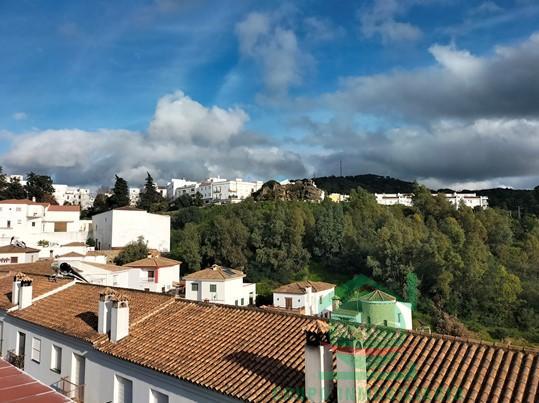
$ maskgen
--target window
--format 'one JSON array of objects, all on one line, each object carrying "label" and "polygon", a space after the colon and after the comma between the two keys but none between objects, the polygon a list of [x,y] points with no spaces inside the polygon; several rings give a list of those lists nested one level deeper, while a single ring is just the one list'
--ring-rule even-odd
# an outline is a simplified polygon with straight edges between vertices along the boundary
[{"label": "window", "polygon": [[155,272],[153,270],[149,270],[148,273],[148,280],[152,280],[152,282],[155,278]]},{"label": "window", "polygon": [[131,403],[133,398],[132,393],[132,389],[133,385],[131,380],[124,378],[118,375],[115,375],[114,392],[114,403]]},{"label": "window", "polygon": [[235,300],[235,306],[238,306],[238,300]]},{"label": "window", "polygon": [[245,305],[244,304],[244,298],[241,298],[241,306]]},{"label": "window", "polygon": [[61,348],[55,345],[53,345],[51,351],[51,370],[57,373],[61,373],[62,350]]},{"label": "window", "polygon": [[21,208],[19,207],[17,207],[16,210],[16,212],[21,212]]},{"label": "window", "polygon": [[371,325],[371,317],[369,316],[368,315],[367,320],[368,325]]},{"label": "window", "polygon": [[388,325],[388,324],[387,320],[384,320],[383,322],[385,327],[389,326]]},{"label": "window", "polygon": [[323,298],[321,295],[319,298],[319,303],[321,306]]},{"label": "window", "polygon": [[397,321],[399,325],[401,322],[401,314],[399,313],[397,313]]},{"label": "window", "polygon": [[194,292],[198,292],[198,283],[192,283],[191,286],[191,290]]},{"label": "window", "polygon": [[17,222],[17,224],[22,224],[22,220],[18,219]]},{"label": "window", "polygon": [[35,227],[36,225],[36,223],[34,222],[32,222],[32,227]]},{"label": "window", "polygon": [[210,284],[210,292],[211,292],[215,293],[217,291],[216,286],[216,284]]},{"label": "window", "polygon": [[13,264],[18,263],[18,257],[11,257],[10,259],[10,263],[12,263]]},{"label": "window", "polygon": [[169,399],[167,395],[152,389],[150,389],[150,403],[168,403],[169,401]]},{"label": "window", "polygon": [[32,342],[32,346],[31,359],[36,362],[38,363],[40,362],[41,350],[41,339],[34,337],[33,336]]},{"label": "window", "polygon": [[54,225],[54,232],[67,232],[67,222],[55,222]]}]

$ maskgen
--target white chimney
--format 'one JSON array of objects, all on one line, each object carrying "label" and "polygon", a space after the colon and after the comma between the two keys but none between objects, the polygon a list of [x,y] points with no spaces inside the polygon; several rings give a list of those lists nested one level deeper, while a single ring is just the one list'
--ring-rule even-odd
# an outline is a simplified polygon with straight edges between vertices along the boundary
[{"label": "white chimney", "polygon": [[109,333],[111,328],[110,324],[111,320],[112,297],[115,295],[115,291],[110,288],[105,288],[100,294],[99,304],[98,311],[98,333],[105,334]]},{"label": "white chimney", "polygon": [[338,346],[336,352],[337,372],[336,376],[337,380],[337,399],[338,403],[359,403],[368,402],[367,389],[367,377],[366,350],[361,346],[361,342],[354,340],[347,340],[346,346]]},{"label": "white chimney", "polygon": [[327,400],[331,394],[333,387],[333,361],[327,323],[320,321],[316,321],[316,326],[312,329],[306,331],[305,360],[305,395],[309,402],[316,403],[320,403]]},{"label": "white chimney", "polygon": [[11,301],[13,305],[17,305],[19,302],[19,298],[21,283],[20,279],[17,277],[23,273],[17,273],[14,278],[13,281],[12,286],[12,290]]},{"label": "white chimney", "polygon": [[31,305],[32,305],[32,300],[33,288],[32,284],[33,280],[29,277],[23,274],[23,278],[19,277],[20,284],[19,289],[18,305],[19,309],[23,309]]},{"label": "white chimney", "polygon": [[126,296],[121,295],[117,295],[112,298],[111,320],[110,323],[111,328],[110,333],[110,340],[115,343],[129,335],[129,306],[128,301]]}]

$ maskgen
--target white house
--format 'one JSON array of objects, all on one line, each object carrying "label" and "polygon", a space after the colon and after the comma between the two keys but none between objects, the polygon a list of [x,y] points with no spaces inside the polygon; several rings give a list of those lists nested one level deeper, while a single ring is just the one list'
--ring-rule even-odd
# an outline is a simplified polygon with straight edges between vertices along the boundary
[{"label": "white house", "polygon": [[273,306],[290,310],[297,310],[307,315],[314,315],[326,317],[330,317],[332,309],[332,300],[335,295],[335,285],[330,283],[315,281],[302,281],[284,285],[274,290],[273,295]]},{"label": "white house", "polygon": [[387,205],[402,205],[410,207],[413,205],[413,199],[412,201],[413,194],[407,193],[398,193],[394,194],[384,193],[375,193],[375,197],[378,204],[389,206]]},{"label": "white house", "polygon": [[27,199],[19,200],[0,200],[0,244],[10,244],[14,240],[20,241],[31,247],[43,247],[42,257],[48,256],[59,246],[72,242],[86,242],[91,226],[91,220],[80,220],[80,206],[66,206],[52,205],[48,203],[38,203]]},{"label": "white house", "polygon": [[216,177],[211,177],[199,183],[191,182],[177,187],[175,191],[175,198],[185,194],[195,197],[196,193],[200,193],[205,203],[238,203],[252,195],[252,193],[256,191],[262,187],[263,181],[245,181],[241,178],[237,178],[233,180],[228,180],[224,178]]},{"label": "white house", "polygon": [[176,198],[177,196],[177,190],[180,188],[184,188],[188,186],[196,185],[198,183],[197,182],[185,180],[184,178],[180,179],[172,178],[167,184],[167,198],[172,199]]},{"label": "white house", "polygon": [[31,248],[14,244],[9,244],[11,245],[0,246],[0,265],[10,264],[25,263],[33,263],[39,259],[39,249]]},{"label": "white house", "polygon": [[180,281],[180,266],[181,262],[171,259],[159,256],[150,256],[150,257],[126,264],[122,267],[138,270],[138,279],[135,284],[130,284],[129,288],[133,288],[142,289],[147,291],[160,292],[166,292],[174,288],[174,285]]},{"label": "white house", "polygon": [[56,201],[60,205],[69,204],[76,205],[80,205],[82,209],[86,209],[92,206],[93,202],[93,199],[91,195],[90,189],[86,188],[75,187],[62,184],[53,184],[54,190],[53,195]]},{"label": "white house", "polygon": [[214,265],[209,268],[192,273],[184,277],[185,283],[185,298],[190,300],[217,303],[240,306],[254,305],[256,301],[256,283],[243,283],[244,271],[223,267],[218,265]]},{"label": "white house", "polygon": [[168,252],[170,249],[170,216],[149,213],[143,210],[128,206],[125,206],[92,216],[93,234],[96,244],[96,249],[106,249],[123,248],[129,243],[135,241],[140,237],[143,237],[149,248],[156,249],[162,252]]}]

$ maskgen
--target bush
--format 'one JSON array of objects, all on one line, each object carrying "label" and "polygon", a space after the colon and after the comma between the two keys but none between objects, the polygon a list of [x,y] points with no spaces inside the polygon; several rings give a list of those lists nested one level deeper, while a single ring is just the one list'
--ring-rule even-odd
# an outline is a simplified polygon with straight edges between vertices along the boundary
[{"label": "bush", "polygon": [[143,237],[139,237],[137,241],[129,243],[118,255],[114,260],[115,265],[122,265],[138,260],[148,257],[149,251],[147,246],[147,242],[145,242]]}]

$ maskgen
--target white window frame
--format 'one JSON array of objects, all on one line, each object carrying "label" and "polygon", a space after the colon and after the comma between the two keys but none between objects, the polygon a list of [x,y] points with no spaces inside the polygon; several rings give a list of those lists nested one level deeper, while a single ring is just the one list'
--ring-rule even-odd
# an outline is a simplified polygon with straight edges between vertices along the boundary
[{"label": "white window frame", "polygon": [[62,365],[62,348],[59,346],[53,344],[51,347],[51,368],[50,366],[51,371],[58,373],[61,373]]},{"label": "white window frame", "polygon": [[32,337],[32,343],[31,358],[34,362],[39,363],[40,363],[41,359],[41,339],[36,337]]}]

